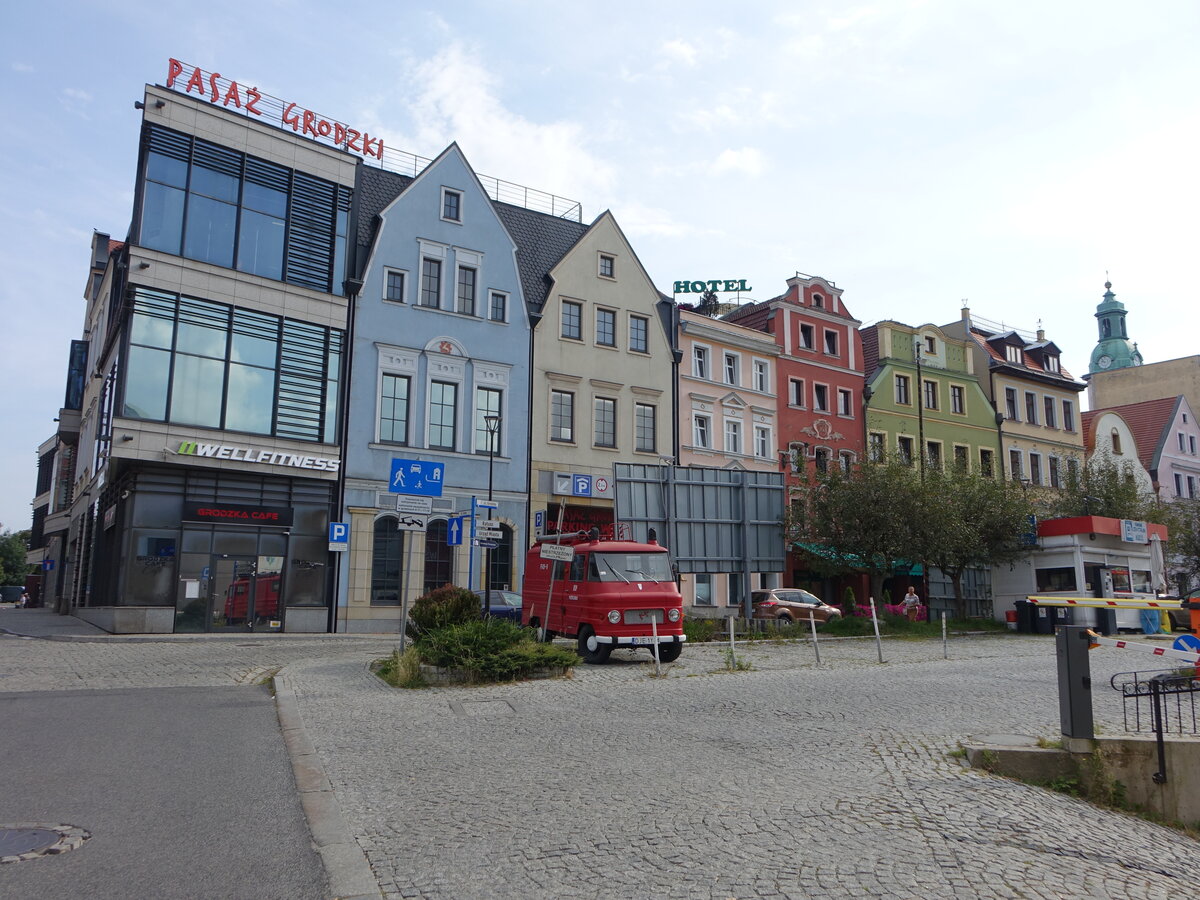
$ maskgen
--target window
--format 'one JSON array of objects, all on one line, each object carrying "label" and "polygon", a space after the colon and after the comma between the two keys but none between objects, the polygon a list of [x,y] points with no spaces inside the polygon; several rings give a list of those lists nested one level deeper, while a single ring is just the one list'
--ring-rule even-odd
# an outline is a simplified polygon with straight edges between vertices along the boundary
[{"label": "window", "polygon": [[1060,371],[1059,356],[1055,355],[1047,355],[1044,360],[1045,364],[1045,368],[1048,372],[1057,373]]},{"label": "window", "polygon": [[385,290],[384,299],[389,301],[405,303],[405,272],[389,269],[385,271]]},{"label": "window", "polygon": [[824,348],[826,354],[836,356],[838,355],[838,332],[830,330],[824,330]]},{"label": "window", "polygon": [[819,384],[814,384],[813,404],[815,411],[829,412],[829,389],[827,385]]},{"label": "window", "polygon": [[760,392],[767,392],[769,375],[768,363],[762,360],[753,360],[753,389]]},{"label": "window", "polygon": [[800,348],[808,350],[814,349],[814,329],[812,324],[800,324]]},{"label": "window", "polygon": [[868,453],[870,461],[876,463],[882,462],[884,458],[884,449],[885,439],[883,434],[878,432],[872,432],[868,434]]},{"label": "window", "polygon": [[372,573],[370,606],[399,606],[401,602],[399,592],[403,567],[403,543],[404,533],[398,529],[398,523],[395,517],[389,516],[376,521],[374,525],[374,538],[372,548]]},{"label": "window", "polygon": [[852,408],[852,392],[847,389],[838,388],[838,415],[849,417],[853,415]]},{"label": "window", "polygon": [[923,383],[924,405],[926,409],[934,410],[938,410],[938,383],[935,381],[925,380]]},{"label": "window", "polygon": [[739,360],[735,354],[725,353],[723,357],[725,383],[731,385],[737,385],[739,382],[738,374]]},{"label": "window", "polygon": [[1024,356],[1023,349],[1019,346],[1010,344],[1006,346],[1006,358],[1008,362],[1020,365],[1024,365]]},{"label": "window", "polygon": [[965,414],[965,395],[964,388],[959,385],[950,385],[951,411],[956,414]]},{"label": "window", "polygon": [[461,222],[461,209],[462,193],[452,190],[443,188],[442,193],[442,219],[455,222]]},{"label": "window", "polygon": [[1067,475],[1070,484],[1077,485],[1079,480],[1079,461],[1075,458],[1069,458],[1067,461]]},{"label": "window", "polygon": [[1197,496],[1197,481],[1195,476],[1188,475],[1187,478],[1187,490],[1188,488],[1187,496],[1191,499],[1195,499]]},{"label": "window", "polygon": [[795,407],[804,408],[805,404],[805,381],[802,379],[789,379],[789,385],[790,389],[789,396],[789,403]]},{"label": "window", "polygon": [[1074,566],[1035,568],[1035,581],[1037,593],[1050,592],[1077,591],[1077,585],[1076,570]]},{"label": "window", "polygon": [[1197,449],[1196,438],[1194,435],[1189,435],[1189,453],[1193,455],[1197,454]]},{"label": "window", "polygon": [[709,360],[708,349],[700,346],[693,346],[693,351],[692,358],[693,362],[692,373],[697,378],[707,379],[709,370],[708,362]]},{"label": "window", "polygon": [[453,550],[448,541],[448,522],[444,519],[429,520],[426,530],[423,589],[426,593],[453,581]]},{"label": "window", "polygon": [[742,433],[741,422],[736,420],[726,419],[724,423],[725,453],[741,454],[741,437]]},{"label": "window", "polygon": [[1048,467],[1049,483],[1052,488],[1059,488],[1062,486],[1061,481],[1059,458],[1052,456],[1048,458]]},{"label": "window", "polygon": [[839,457],[841,469],[843,473],[849,473],[853,467],[854,459],[854,454],[850,451],[841,451]]},{"label": "window", "polygon": [[1111,443],[1111,449],[1114,454],[1121,455],[1122,453],[1121,439],[1118,430],[1114,427],[1111,431],[1110,437]]},{"label": "window", "polygon": [[932,336],[924,336],[925,350],[925,354],[936,354],[936,338]]},{"label": "window", "polygon": [[895,375],[895,402],[900,405],[909,405],[911,402],[909,388],[909,377],[904,375]]},{"label": "window", "polygon": [[574,417],[574,394],[570,392],[558,391],[551,391],[551,424],[550,440],[560,442],[574,442],[574,437],[573,421]]},{"label": "window", "polygon": [[954,465],[957,470],[965,472],[969,467],[969,447],[962,445],[955,445],[953,449],[954,455]]},{"label": "window", "polygon": [[429,419],[429,446],[433,448],[454,450],[456,446],[457,404],[458,385],[453,383],[433,381],[430,386]]},{"label": "window", "polygon": [[830,449],[822,447],[815,450],[814,461],[815,469],[818,473],[823,474],[827,473],[829,469]]},{"label": "window", "polygon": [[1018,421],[1017,393],[1015,388],[1005,388],[1005,415],[1008,420]]},{"label": "window", "polygon": [[1013,448],[1010,452],[1010,475],[1013,480],[1023,480],[1024,474],[1022,455],[1021,451]]},{"label": "window", "polygon": [[743,575],[739,573],[729,573],[727,576],[727,592],[726,605],[729,607],[741,607],[743,600]]},{"label": "window", "polygon": [[629,348],[632,351],[642,353],[648,353],[648,319],[635,315],[630,317]]},{"label": "window", "polygon": [[136,287],[133,297],[121,416],[328,443],[336,440],[337,404],[343,333],[317,325],[165,292]]},{"label": "window", "polygon": [[[502,416],[502,390],[477,386],[475,394],[474,423],[474,447],[476,452],[488,454],[494,453],[499,454],[503,445],[502,436],[503,421]],[[486,419],[489,415],[499,418],[494,434],[490,434]]]},{"label": "window", "polygon": [[379,439],[384,442],[408,444],[408,434],[410,382],[408,377],[384,373],[382,379],[380,405]]},{"label": "window", "polygon": [[648,404],[636,403],[635,408],[635,450],[642,452],[656,452],[656,407]]},{"label": "window", "polygon": [[991,449],[980,448],[980,471],[986,477],[994,477],[995,473],[994,462],[994,453]]},{"label": "window", "polygon": [[770,430],[767,426],[756,425],[754,429],[754,455],[761,459],[766,459],[770,458]]},{"label": "window", "polygon": [[582,340],[582,304],[570,301],[563,301],[561,311],[561,337],[576,340]]},{"label": "window", "polygon": [[1030,392],[1025,392],[1025,404],[1026,420],[1028,424],[1034,425],[1038,424],[1038,409],[1037,394]]},{"label": "window", "polygon": [[342,293],[352,191],[348,188],[151,124],[145,128],[146,155],[138,243],[146,247],[322,291]]},{"label": "window", "polygon": [[711,419],[707,416],[697,415],[693,417],[694,437],[694,445],[698,448],[711,449]]},{"label": "window", "polygon": [[1075,432],[1073,401],[1069,400],[1062,400],[1063,426],[1063,430],[1070,432]]},{"label": "window", "polygon": [[1030,483],[1034,485],[1042,485],[1042,460],[1040,454],[1030,452],[1029,457]]},{"label": "window", "polygon": [[598,273],[601,277],[610,278],[615,278],[615,259],[612,255],[599,254],[599,266]]},{"label": "window", "polygon": [[616,401],[609,398],[594,398],[594,445],[598,447],[616,448]]},{"label": "window", "polygon": [[603,346],[616,347],[615,337],[616,315],[615,311],[601,308],[596,310],[596,343]]},{"label": "window", "polygon": [[1044,417],[1044,424],[1048,427],[1052,428],[1056,427],[1056,408],[1055,399],[1050,396],[1043,397]]},{"label": "window", "polygon": [[440,308],[441,274],[442,264],[439,260],[424,258],[422,262],[422,277],[420,306],[435,308]]},{"label": "window", "polygon": [[926,460],[929,467],[935,470],[940,470],[942,466],[942,447],[941,443],[932,441],[926,441]]},{"label": "window", "polygon": [[1184,497],[1183,488],[1183,476],[1179,473],[1174,473],[1174,477],[1175,495],[1178,497]]},{"label": "window", "polygon": [[476,315],[476,290],[477,270],[469,267],[459,267],[458,272],[457,297],[457,312],[472,316]]},{"label": "window", "polygon": [[713,606],[714,602],[712,588],[712,574],[698,573],[694,576],[695,580],[695,596],[693,605],[698,606]]},{"label": "window", "polygon": [[898,439],[898,451],[901,463],[911,466],[914,460],[914,442],[912,437],[908,436],[900,436]]},{"label": "window", "polygon": [[488,316],[491,321],[501,322],[505,322],[507,318],[508,295],[500,292],[493,291],[489,293],[489,312]]},{"label": "window", "polygon": [[814,293],[812,296],[812,304],[814,308],[824,308],[824,298],[822,294],[818,293]]}]

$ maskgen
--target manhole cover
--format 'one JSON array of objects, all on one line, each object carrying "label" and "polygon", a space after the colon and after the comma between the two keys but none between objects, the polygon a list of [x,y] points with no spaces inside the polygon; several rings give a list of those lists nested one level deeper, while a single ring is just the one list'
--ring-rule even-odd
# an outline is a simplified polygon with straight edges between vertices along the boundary
[{"label": "manhole cover", "polygon": [[61,853],[78,847],[92,835],[85,830],[71,825],[0,825],[0,863],[17,862],[42,856]]}]

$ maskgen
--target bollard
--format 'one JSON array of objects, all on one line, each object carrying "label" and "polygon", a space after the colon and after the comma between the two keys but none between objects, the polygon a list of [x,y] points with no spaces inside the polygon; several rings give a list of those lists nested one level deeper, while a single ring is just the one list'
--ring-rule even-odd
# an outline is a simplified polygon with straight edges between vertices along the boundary
[{"label": "bollard", "polygon": [[942,641],[943,647],[943,658],[948,660],[947,633],[947,611],[943,610],[941,620]]},{"label": "bollard", "polygon": [[872,595],[869,599],[871,612],[871,616],[874,628],[875,639],[877,647],[878,662],[882,664],[884,661],[882,651],[882,647],[875,603]]},{"label": "bollard", "polygon": [[1088,630],[1086,626],[1059,625],[1056,632],[1056,646],[1061,730],[1067,750],[1072,750],[1071,741],[1091,741],[1095,737],[1092,705]]},{"label": "bollard", "polygon": [[729,635],[729,658],[728,665],[730,670],[734,671],[736,655],[735,642],[735,616],[728,617]]},{"label": "bollard", "polygon": [[815,656],[815,665],[820,666],[821,662],[814,615],[811,609],[808,614],[810,622],[810,626]]}]

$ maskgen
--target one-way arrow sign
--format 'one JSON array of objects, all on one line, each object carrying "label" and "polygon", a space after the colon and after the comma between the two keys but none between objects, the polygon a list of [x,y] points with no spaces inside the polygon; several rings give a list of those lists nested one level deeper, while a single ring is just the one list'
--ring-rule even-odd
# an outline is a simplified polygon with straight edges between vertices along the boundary
[{"label": "one-way arrow sign", "polygon": [[456,517],[448,520],[448,538],[447,542],[449,546],[459,546],[463,544],[464,525],[464,521],[463,517]]}]

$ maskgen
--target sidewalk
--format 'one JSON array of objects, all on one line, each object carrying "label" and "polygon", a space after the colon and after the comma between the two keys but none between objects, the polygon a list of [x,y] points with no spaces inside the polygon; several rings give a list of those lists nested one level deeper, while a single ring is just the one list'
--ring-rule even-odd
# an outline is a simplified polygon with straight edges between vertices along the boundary
[{"label": "sidewalk", "polygon": [[10,604],[0,604],[0,632],[19,636],[57,639],[86,638],[100,638],[109,637],[107,632],[76,617],[69,615],[59,615],[52,610],[41,608],[18,608]]}]

